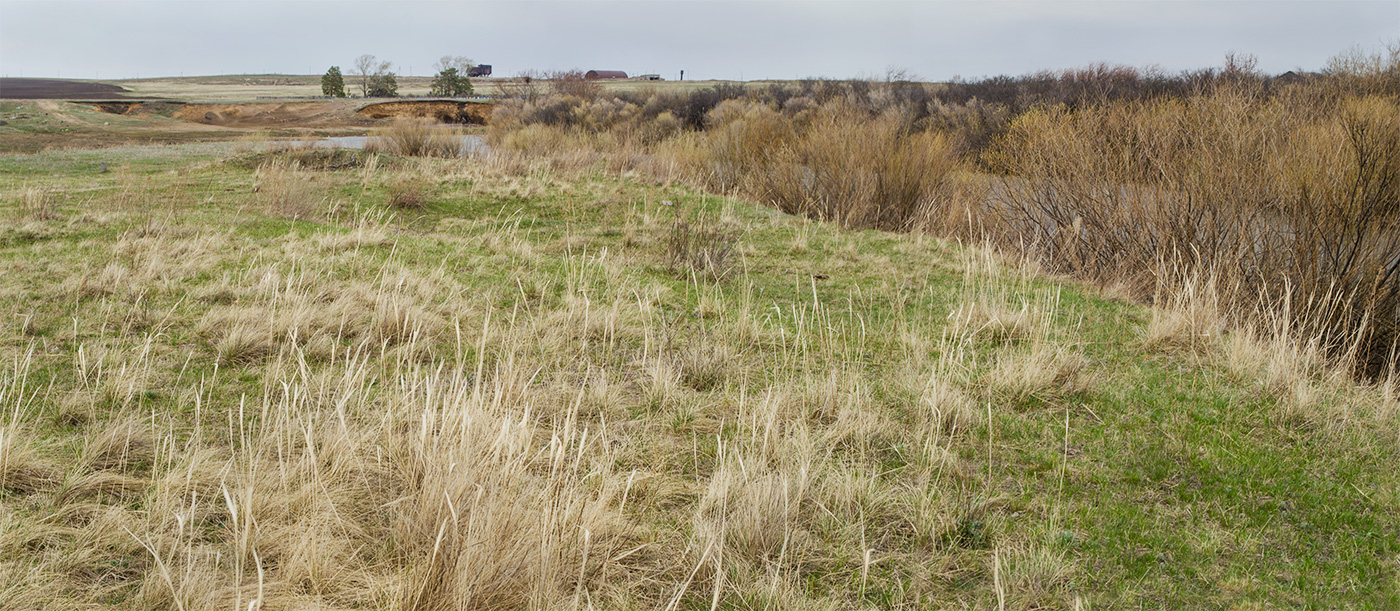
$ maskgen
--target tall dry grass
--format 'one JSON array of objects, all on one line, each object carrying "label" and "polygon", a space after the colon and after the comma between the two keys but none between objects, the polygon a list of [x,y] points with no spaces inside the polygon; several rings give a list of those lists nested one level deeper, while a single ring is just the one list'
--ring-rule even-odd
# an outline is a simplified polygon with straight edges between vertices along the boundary
[{"label": "tall dry grass", "polygon": [[586,151],[611,170],[644,172],[660,180],[682,180],[722,193],[737,194],[770,203],[786,211],[858,227],[905,229],[943,223],[949,217],[964,217],[956,202],[973,188],[973,183],[959,176],[967,166],[959,159],[960,144],[957,136],[913,129],[906,115],[894,109],[874,116],[869,109],[839,97],[819,106],[807,98],[792,98],[784,109],[751,99],[723,99],[703,116],[703,131],[685,130],[686,122],[666,108],[679,105],[658,95],[638,105],[621,99],[587,101],[574,97],[557,97],[535,102],[519,101],[503,104],[494,115],[488,138],[495,149],[560,157],[566,151]]},{"label": "tall dry grass", "polygon": [[367,140],[364,148],[367,153],[385,153],[404,156],[414,156],[448,158],[461,156],[463,148],[461,135],[438,126],[431,120],[421,119],[399,119],[389,126],[375,131]]},{"label": "tall dry grass", "polygon": [[[499,149],[555,157],[574,150],[573,164],[648,175],[659,181],[679,180],[720,193],[753,198],[789,212],[853,226],[991,240],[1002,248],[1038,257],[1049,268],[1150,299],[1154,294],[1186,295],[1180,279],[1206,277],[1228,325],[1238,326],[1287,313],[1300,340],[1321,342],[1332,357],[1364,377],[1378,377],[1394,365],[1400,320],[1400,46],[1375,55],[1355,52],[1337,57],[1323,73],[1274,80],[1259,73],[1250,58],[1231,57],[1224,68],[1170,75],[1104,66],[930,89],[891,78],[881,82],[809,81],[797,87],[705,92],[690,100],[663,95],[587,99],[574,96],[508,101],[495,115],[490,138]],[[691,106],[707,109],[698,122],[680,119]],[[967,92],[982,92],[1003,102],[988,104]]]},{"label": "tall dry grass", "polygon": [[[0,371],[0,592],[14,608],[84,608],[116,603],[135,609],[369,608],[443,610],[546,608],[686,608],[760,600],[832,608],[861,604],[856,592],[889,590],[887,606],[914,606],[930,599],[975,600],[986,584],[950,593],[940,583],[946,570],[976,572],[989,551],[951,542],[978,502],[976,488],[941,475],[961,468],[952,445],[980,420],[968,397],[999,392],[931,354],[953,355],[965,337],[908,334],[909,356],[898,379],[870,379],[865,356],[905,321],[850,319],[824,291],[766,314],[767,304],[732,283],[695,283],[703,328],[675,316],[674,293],[632,272],[636,263],[607,253],[568,255],[562,272],[519,272],[519,299],[508,302],[453,273],[392,252],[383,213],[361,217],[352,235],[333,230],[262,245],[225,234],[124,237],[120,249],[153,258],[179,252],[182,271],[150,264],[114,267],[88,302],[143,294],[161,282],[189,280],[194,311],[136,332],[81,336],[72,353],[44,357],[76,373],[50,393],[26,357]],[[1047,605],[1067,601],[1076,560],[1060,555],[1047,574],[1005,569]],[[508,218],[496,229],[448,240],[463,251],[520,255],[520,234]],[[171,353],[167,338],[177,334],[200,344],[194,356],[219,364],[196,378],[178,373],[189,352]],[[923,452],[909,467],[890,473],[881,458],[894,446]],[[1032,535],[978,534],[988,546],[1034,546]],[[908,396],[916,410],[892,412],[879,397],[894,391]],[[1050,401],[1062,392],[1053,382],[1028,392]],[[732,247],[700,240],[696,250]],[[1020,371],[1009,354],[1005,372]]]},{"label": "tall dry grass", "polygon": [[1239,89],[1183,100],[1084,109],[1073,113],[1057,108],[1020,116],[993,154],[1005,172],[986,211],[1005,245],[1027,249],[1056,270],[1104,283],[1125,283],[1144,298],[1190,274],[1214,276],[1213,288],[1236,324],[1249,322],[1270,311],[1286,311],[1301,334],[1319,337],[1333,355],[1355,362],[1362,375],[1378,376],[1390,360],[1400,320],[1400,103],[1375,96],[1344,99],[1330,112],[1294,108],[1287,99],[1265,99]]},{"label": "tall dry grass", "polygon": [[[750,174],[743,189],[789,213],[838,222],[848,227],[873,227],[906,230],[941,218],[952,205],[959,186],[954,175],[962,168],[950,136],[929,132],[909,133],[900,117],[890,114],[867,118],[859,110],[836,103],[820,106],[790,139],[747,141],[748,147],[767,150],[765,163],[741,164]],[[751,119],[742,116],[722,128],[746,130]]]}]

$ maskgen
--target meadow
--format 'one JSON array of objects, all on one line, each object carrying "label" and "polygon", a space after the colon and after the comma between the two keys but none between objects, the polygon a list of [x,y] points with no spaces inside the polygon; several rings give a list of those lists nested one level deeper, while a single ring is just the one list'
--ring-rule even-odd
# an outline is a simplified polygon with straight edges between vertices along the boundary
[{"label": "meadow", "polygon": [[[1392,202],[1385,145],[1397,103],[1385,90],[1345,92],[1304,122],[1284,97],[1222,85],[1197,97],[1022,108],[927,99],[936,88],[891,81],[861,85],[814,82],[775,87],[581,97],[560,91],[502,101],[489,129],[490,150],[460,156],[450,134],[407,122],[382,129],[366,152],[244,140],[0,154],[0,609],[836,609],[1393,608],[1400,604],[1400,378],[1368,342],[1384,326],[1333,324],[1324,312],[1384,310],[1311,309],[1271,299],[1231,270],[1249,261],[1189,238],[1151,248],[1127,246],[1179,219],[1177,205],[1226,201],[1243,214],[1268,201],[1269,228],[1294,221],[1293,178],[1322,204]],[[1348,169],[1374,144],[1382,159],[1376,188]],[[1362,226],[1356,252],[1383,252],[1384,218]],[[1199,135],[1156,141],[1150,120]],[[1099,148],[1104,136],[1143,138],[1125,149]],[[1288,294],[1313,296],[1319,285],[1297,282]],[[1152,156],[1156,175],[1123,150]],[[1259,158],[1259,151],[1293,150],[1299,157]],[[1280,147],[1278,138],[1333,146]]]},{"label": "meadow", "polygon": [[[195,102],[225,102],[291,98],[314,98],[322,95],[319,75],[259,74],[255,75],[175,76],[105,80],[100,82],[127,88],[126,97],[179,99]],[[699,90],[714,86],[717,81],[644,81],[628,79],[598,82],[601,89],[612,92],[651,90],[678,92]],[[472,79],[474,95],[497,96],[522,88],[523,75],[499,75]],[[408,76],[397,74],[400,96],[427,97],[430,89],[433,76]],[[551,75],[541,72],[526,72],[531,80],[538,81],[540,90],[548,89]],[[347,91],[358,96],[358,76],[346,73],[345,78]]]}]

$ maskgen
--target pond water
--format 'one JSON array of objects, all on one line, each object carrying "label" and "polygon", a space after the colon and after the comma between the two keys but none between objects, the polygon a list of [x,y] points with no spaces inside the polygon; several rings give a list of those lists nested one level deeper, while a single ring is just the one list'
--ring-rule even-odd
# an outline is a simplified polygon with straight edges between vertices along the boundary
[{"label": "pond water", "polygon": [[[327,137],[316,141],[316,147],[323,148],[363,149],[369,137],[365,136],[344,136],[340,137]],[[479,135],[468,134],[456,136],[461,140],[461,154],[485,153],[491,149],[485,142],[484,136]],[[278,144],[294,144],[290,142]]]}]

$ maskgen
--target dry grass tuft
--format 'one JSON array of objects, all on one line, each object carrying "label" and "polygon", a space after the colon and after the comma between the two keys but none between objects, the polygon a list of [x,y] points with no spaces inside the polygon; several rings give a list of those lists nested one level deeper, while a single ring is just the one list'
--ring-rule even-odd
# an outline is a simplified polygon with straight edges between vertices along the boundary
[{"label": "dry grass tuft", "polygon": [[407,181],[400,181],[393,184],[389,189],[388,204],[390,208],[401,210],[411,210],[415,211],[425,209],[428,204],[427,197],[420,185]]},{"label": "dry grass tuft", "polygon": [[382,293],[377,296],[373,318],[371,322],[372,341],[392,346],[404,344],[415,344],[419,339],[426,340],[433,338],[446,327],[446,323],[438,316],[422,308],[410,298],[394,293]]},{"label": "dry grass tuft", "polygon": [[701,217],[693,220],[678,220],[673,224],[666,241],[666,260],[672,271],[684,277],[693,277],[715,281],[722,281],[734,270],[738,233]]},{"label": "dry grass tuft", "polygon": [[30,187],[22,190],[20,196],[20,204],[18,210],[19,217],[24,220],[37,221],[48,221],[59,220],[63,218],[58,206],[57,198],[52,190],[45,188],[36,188]]},{"label": "dry grass tuft", "polygon": [[1220,317],[1213,312],[1207,310],[1164,307],[1154,307],[1151,311],[1151,318],[1147,326],[1143,329],[1142,342],[1145,348],[1155,350],[1179,351],[1202,356],[1212,354],[1219,345],[1221,335],[1223,331]]},{"label": "dry grass tuft", "polygon": [[321,217],[324,212],[323,201],[315,196],[309,184],[311,177],[306,174],[294,160],[275,159],[260,166],[257,171],[254,192],[258,194],[258,199],[269,214],[275,217],[297,220],[311,220]]},{"label": "dry grass tuft", "polygon": [[679,393],[681,384],[681,375],[671,363],[669,359],[659,357],[652,360],[645,372],[642,384],[642,389],[644,401],[647,407],[655,412],[672,404]]},{"label": "dry grass tuft", "polygon": [[126,472],[136,469],[143,469],[151,465],[155,457],[155,441],[148,428],[137,421],[128,420],[115,424],[102,425],[99,430],[93,432],[84,450],[80,465],[85,469],[99,471],[113,471]]},{"label": "dry grass tuft", "polygon": [[960,334],[998,344],[1011,344],[1031,339],[1041,335],[1043,324],[1038,315],[1031,310],[1029,303],[1022,303],[1020,308],[1014,308],[990,299],[980,298],[966,301],[963,306],[950,315],[950,327]]},{"label": "dry grass tuft", "polygon": [[353,227],[348,232],[342,233],[327,232],[316,235],[313,240],[319,248],[333,252],[388,246],[395,242],[390,235],[392,229],[385,218],[388,214],[368,212],[358,216]]},{"label": "dry grass tuft", "polygon": [[925,410],[928,439],[935,439],[968,431],[979,421],[979,413],[966,393],[948,380],[947,376],[930,376],[920,396],[920,401]]},{"label": "dry grass tuft", "polygon": [[711,339],[702,339],[686,346],[680,350],[680,378],[686,385],[696,391],[703,392],[723,388],[729,377],[735,355],[731,354],[726,345]]},{"label": "dry grass tuft", "polygon": [[11,424],[0,428],[0,490],[7,490],[26,495],[33,494],[50,489],[56,486],[61,476],[59,468],[51,461],[44,458],[28,441],[28,437],[17,425]]},{"label": "dry grass tuft", "polygon": [[705,541],[704,546],[725,554],[734,554],[757,567],[782,560],[785,556],[802,554],[805,532],[800,519],[807,495],[809,465],[788,465],[780,469],[772,469],[762,457],[725,454],[718,468],[710,478],[696,509],[696,531]]},{"label": "dry grass tuft", "polygon": [[991,558],[993,572],[999,587],[997,591],[999,608],[1022,609],[1070,608],[1069,586],[1077,572],[1074,562],[1066,551],[1041,544],[998,551]]},{"label": "dry grass tuft", "polygon": [[118,473],[106,472],[93,472],[83,475],[73,476],[62,483],[54,498],[54,505],[63,506],[78,500],[88,500],[101,501],[114,499],[125,500],[133,498],[146,488],[147,482],[142,479]]},{"label": "dry grass tuft", "polygon": [[423,119],[398,119],[391,126],[377,130],[366,142],[364,149],[367,153],[384,153],[409,157],[428,157],[451,158],[460,156],[462,149],[462,139],[459,133],[445,131],[443,127],[436,125],[434,121]]},{"label": "dry grass tuft", "polygon": [[1032,402],[1051,404],[1066,396],[1081,394],[1090,391],[1095,385],[1094,376],[1090,373],[1088,360],[1079,352],[1048,344],[1040,344],[1032,347],[1027,353],[1007,355],[1000,359],[993,371],[989,372],[990,386],[995,393],[1005,397],[1012,405],[1024,406]]}]

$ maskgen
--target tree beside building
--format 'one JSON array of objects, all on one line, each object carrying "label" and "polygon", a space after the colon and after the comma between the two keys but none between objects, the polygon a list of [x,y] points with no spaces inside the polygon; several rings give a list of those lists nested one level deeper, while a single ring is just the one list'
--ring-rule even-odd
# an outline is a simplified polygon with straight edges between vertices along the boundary
[{"label": "tree beside building", "polygon": [[472,94],[472,86],[469,78],[459,73],[457,67],[448,67],[438,72],[431,85],[429,95],[443,97],[465,97]]}]

